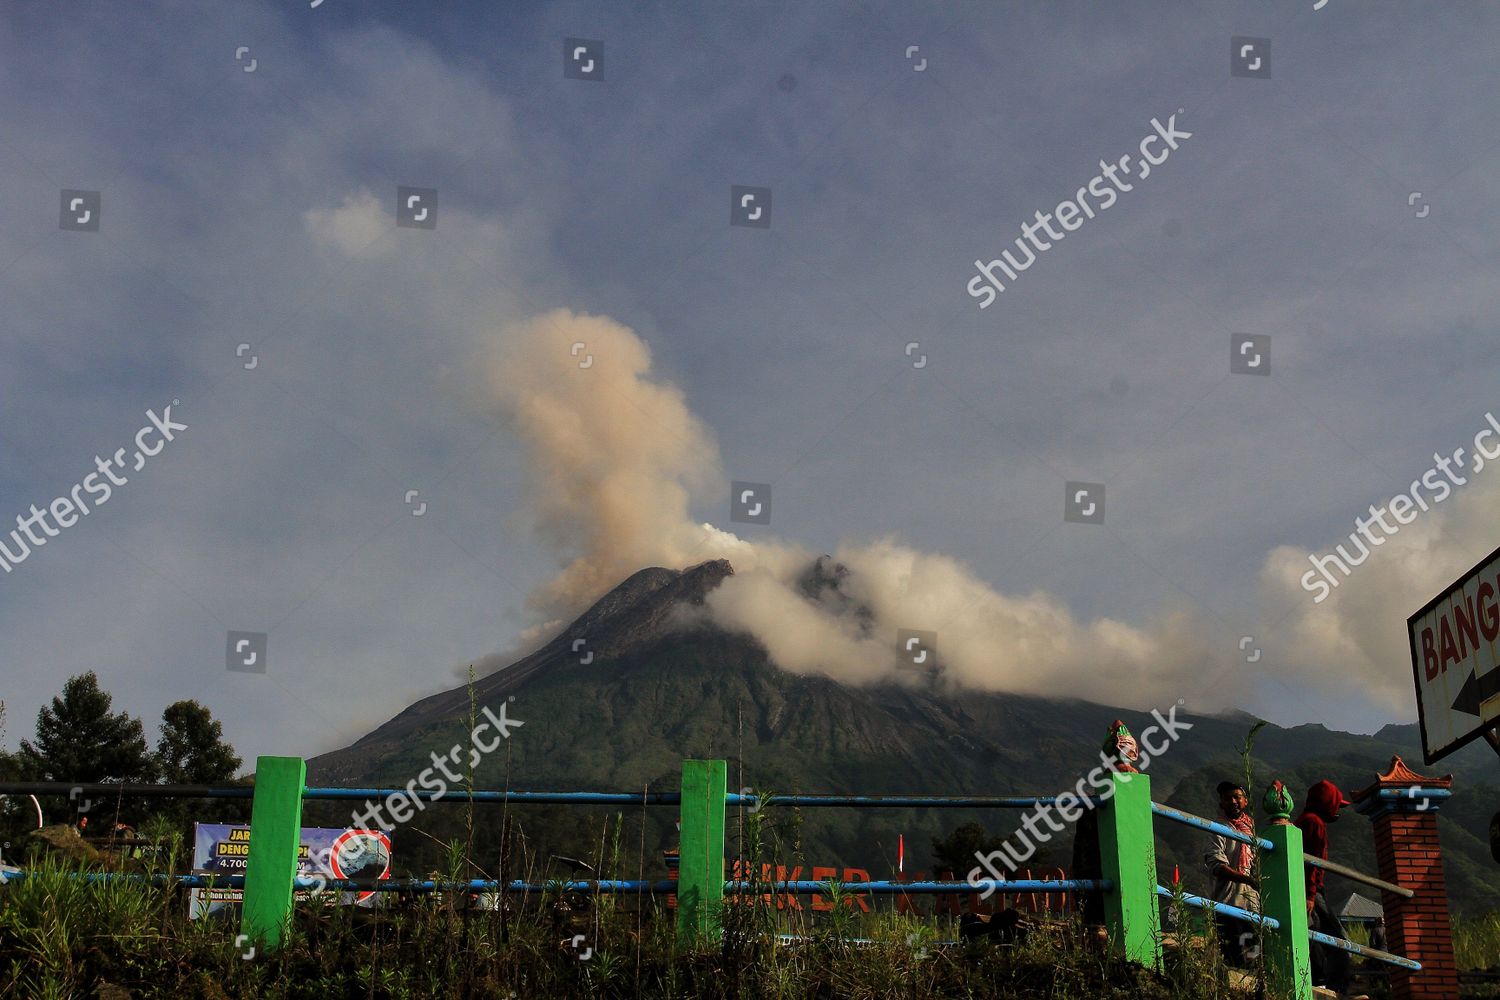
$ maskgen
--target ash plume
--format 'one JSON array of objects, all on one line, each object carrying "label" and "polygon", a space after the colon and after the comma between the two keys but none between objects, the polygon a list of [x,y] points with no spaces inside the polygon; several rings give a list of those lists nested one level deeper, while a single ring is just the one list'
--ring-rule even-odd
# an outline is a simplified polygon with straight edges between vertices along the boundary
[{"label": "ash plume", "polygon": [[609,318],[556,310],[509,329],[488,375],[495,399],[526,447],[530,464],[530,514],[536,529],[558,552],[563,568],[530,598],[543,630],[577,613],[619,581],[645,566],[681,567],[711,559],[728,558],[736,571],[709,595],[701,612],[720,626],[752,635],[781,669],[856,683],[917,679],[896,654],[898,628],[937,630],[943,682],[963,687],[1026,693],[1073,693],[1145,709],[1210,689],[1221,702],[1244,695],[1243,688],[1228,686],[1194,618],[1171,612],[1141,627],[1105,618],[1081,622],[1058,598],[1039,592],[1016,597],[999,593],[953,557],[916,551],[893,538],[843,542],[831,553],[838,572],[810,587],[807,574],[819,566],[817,551],[789,542],[751,542],[689,516],[694,502],[717,502],[728,485],[711,432],[690,410],[681,390],[653,377],[650,350],[633,331]]}]

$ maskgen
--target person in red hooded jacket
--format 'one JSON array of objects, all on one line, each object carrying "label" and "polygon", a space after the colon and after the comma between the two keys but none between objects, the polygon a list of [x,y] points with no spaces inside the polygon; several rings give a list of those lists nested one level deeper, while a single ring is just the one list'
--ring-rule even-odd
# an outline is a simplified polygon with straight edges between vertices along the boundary
[{"label": "person in red hooded jacket", "polygon": [[[1310,786],[1303,809],[1294,822],[1303,835],[1303,849],[1306,854],[1326,860],[1329,855],[1328,824],[1338,821],[1340,808],[1352,804],[1331,781],[1324,780]],[[1346,992],[1350,971],[1349,953],[1314,941],[1311,946],[1312,982],[1340,993]],[[1306,890],[1310,929],[1339,938],[1348,937],[1341,923],[1329,906],[1323,890],[1325,873],[1323,869],[1306,865]]]}]

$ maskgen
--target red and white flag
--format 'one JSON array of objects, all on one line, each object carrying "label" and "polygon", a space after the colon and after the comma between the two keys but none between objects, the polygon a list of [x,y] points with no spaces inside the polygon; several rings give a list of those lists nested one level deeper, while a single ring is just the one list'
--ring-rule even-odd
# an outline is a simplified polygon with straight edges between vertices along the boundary
[{"label": "red and white flag", "polygon": [[898,834],[898,873],[904,873],[904,835]]}]

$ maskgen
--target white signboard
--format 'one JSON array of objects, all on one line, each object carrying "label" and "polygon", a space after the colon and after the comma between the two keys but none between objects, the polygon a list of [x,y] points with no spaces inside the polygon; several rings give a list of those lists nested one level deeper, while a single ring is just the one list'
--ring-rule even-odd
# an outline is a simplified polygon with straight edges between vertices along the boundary
[{"label": "white signboard", "polygon": [[1500,599],[1500,550],[1496,551],[1407,620],[1425,760],[1429,765],[1466,744],[1500,721]]}]

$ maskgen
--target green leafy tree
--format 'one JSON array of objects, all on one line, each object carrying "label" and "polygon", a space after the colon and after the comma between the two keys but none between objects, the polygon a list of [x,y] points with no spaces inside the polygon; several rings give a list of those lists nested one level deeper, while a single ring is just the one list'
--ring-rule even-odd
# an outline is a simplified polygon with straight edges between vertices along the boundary
[{"label": "green leafy tree", "polygon": [[[235,777],[243,761],[224,739],[221,723],[214,719],[209,709],[197,701],[183,699],[164,709],[155,756],[156,771],[162,781],[172,784],[224,785],[240,783]],[[193,822],[233,822],[249,820],[249,803],[242,800],[161,799],[150,799],[149,808],[158,837],[167,830],[186,838]]]},{"label": "green leafy tree", "polygon": [[[15,755],[0,748],[0,780],[19,780],[19,763]],[[5,705],[4,701],[0,699],[0,740],[3,740],[4,733]]]},{"label": "green leafy tree", "polygon": [[123,712],[112,713],[112,696],[100,688],[96,674],[92,671],[68,679],[61,694],[38,712],[35,742],[21,741],[18,756],[22,771],[34,780],[63,781],[89,783],[105,781],[148,782],[155,778],[155,761],[149,751],[141,721]]},{"label": "green leafy tree", "polygon": [[[23,797],[11,796],[0,796],[0,845],[14,841],[19,841],[23,832],[35,826],[30,800]],[[0,781],[22,780],[21,765],[16,755],[0,748]],[[0,740],[4,735],[5,704],[0,700]],[[8,860],[18,853],[0,847]]]},{"label": "green leafy tree", "polygon": [[234,779],[242,760],[223,738],[222,726],[205,706],[194,700],[183,700],[168,706],[163,713],[161,731],[156,750],[156,767],[161,780],[168,783],[193,784],[219,784]]}]

